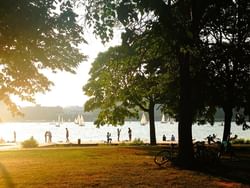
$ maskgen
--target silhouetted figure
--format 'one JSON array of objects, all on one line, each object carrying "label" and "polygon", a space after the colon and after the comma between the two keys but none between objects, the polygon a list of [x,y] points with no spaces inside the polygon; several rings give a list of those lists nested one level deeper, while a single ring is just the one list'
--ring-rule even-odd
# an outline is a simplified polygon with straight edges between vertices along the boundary
[{"label": "silhouetted figure", "polygon": [[107,132],[107,144],[111,143],[112,139],[111,137],[111,133]]},{"label": "silhouetted figure", "polygon": [[69,140],[69,132],[67,128],[66,129],[66,141],[68,144]]},{"label": "silhouetted figure", "polygon": [[166,141],[166,135],[164,134],[162,138],[163,141]]},{"label": "silhouetted figure", "polygon": [[47,141],[48,135],[48,131],[46,131],[44,137],[45,135],[45,143],[47,143],[48,139]]},{"label": "silhouetted figure", "polygon": [[214,138],[215,140],[216,136],[214,133],[212,137],[210,134],[207,138],[209,146],[211,143],[215,143]]},{"label": "silhouetted figure", "polygon": [[128,130],[129,141],[133,140],[132,139],[132,131],[129,127]]},{"label": "silhouetted figure", "polygon": [[14,136],[14,143],[16,143],[16,132],[15,131],[13,132]]},{"label": "silhouetted figure", "polygon": [[51,143],[52,141],[52,134],[49,130],[48,132],[48,142]]},{"label": "silhouetted figure", "polygon": [[172,133],[171,137],[171,141],[175,141],[175,137]]},{"label": "silhouetted figure", "polygon": [[231,160],[234,155],[235,157],[235,154],[232,147],[231,141],[237,139],[238,135],[237,137],[236,133],[234,137],[231,137],[231,133],[232,134],[231,132],[227,137],[227,140],[222,142],[221,147],[221,152],[224,153],[229,153],[231,157]]},{"label": "silhouetted figure", "polygon": [[117,128],[117,137],[118,143],[120,140],[120,135],[121,129]]},{"label": "silhouetted figure", "polygon": [[52,141],[52,133],[50,131],[46,131],[45,134],[45,143],[51,143]]}]

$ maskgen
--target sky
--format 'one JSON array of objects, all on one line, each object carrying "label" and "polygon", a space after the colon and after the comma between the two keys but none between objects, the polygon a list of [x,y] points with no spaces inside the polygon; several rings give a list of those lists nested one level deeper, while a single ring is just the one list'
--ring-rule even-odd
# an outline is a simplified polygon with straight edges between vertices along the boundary
[{"label": "sky", "polygon": [[97,56],[99,52],[103,52],[107,50],[111,46],[118,45],[121,41],[120,36],[120,32],[116,32],[112,41],[104,45],[101,43],[100,39],[96,38],[92,33],[86,33],[85,39],[86,39],[88,43],[81,46],[81,50],[83,54],[88,56],[87,61],[82,62],[77,69],[76,74],[73,74],[65,72],[59,72],[55,74],[47,73],[46,76],[55,84],[49,89],[52,89],[44,94],[36,94],[36,104],[25,102],[20,101],[14,98],[19,106],[33,106],[37,104],[44,106],[60,106],[64,107],[69,106],[83,106],[86,101],[89,98],[83,94],[82,88],[87,82],[90,76],[88,74],[91,67],[91,64]]}]

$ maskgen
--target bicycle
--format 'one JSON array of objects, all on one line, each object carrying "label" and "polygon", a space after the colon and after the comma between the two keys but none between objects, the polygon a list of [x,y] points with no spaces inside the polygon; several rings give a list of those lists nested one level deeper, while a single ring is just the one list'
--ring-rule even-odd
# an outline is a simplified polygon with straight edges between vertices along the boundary
[{"label": "bicycle", "polygon": [[194,143],[194,157],[197,162],[202,163],[208,163],[217,164],[220,160],[220,155],[218,149],[218,147],[212,147],[214,146],[209,147],[205,145],[205,142],[204,142],[199,141]]},{"label": "bicycle", "polygon": [[176,147],[175,149],[175,145],[177,145],[178,144],[171,144],[170,150],[169,148],[165,149],[162,150],[157,153],[154,158],[154,162],[159,166],[161,167],[162,166],[176,158],[178,153]]}]

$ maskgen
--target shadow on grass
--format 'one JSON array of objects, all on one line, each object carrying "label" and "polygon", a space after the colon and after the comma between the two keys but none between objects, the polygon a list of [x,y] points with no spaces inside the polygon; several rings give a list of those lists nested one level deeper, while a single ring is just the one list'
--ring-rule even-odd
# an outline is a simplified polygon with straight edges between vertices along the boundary
[{"label": "shadow on grass", "polygon": [[245,159],[240,159],[236,161],[229,160],[231,159],[225,160],[225,159],[220,162],[220,164],[214,165],[207,165],[205,164],[203,165],[199,168],[197,170],[201,171],[207,174],[213,175],[214,176],[223,178],[231,180],[237,182],[250,185],[250,159],[248,158],[249,159],[243,158]]},{"label": "shadow on grass", "polygon": [[[196,164],[194,168],[188,169],[194,171],[201,172],[208,175],[221,178],[245,184],[250,185],[250,144],[247,149],[246,147],[242,148],[237,148],[237,153],[238,159],[236,160],[231,160],[226,158],[222,159],[219,163],[213,164],[215,163],[202,163]],[[144,155],[151,156],[153,161],[154,156],[157,152],[161,150],[170,147],[168,146],[135,146],[137,147],[133,147],[133,149],[147,151],[143,153],[141,152],[140,151],[140,155]],[[181,169],[184,168],[175,163],[172,163],[171,166],[177,167],[177,168]],[[162,170],[162,167],[159,167],[159,170]],[[168,166],[164,168],[168,168],[170,166]]]},{"label": "shadow on grass", "polygon": [[6,169],[5,166],[0,163],[0,174],[3,179],[5,187],[8,188],[14,188],[15,186],[10,175]]}]

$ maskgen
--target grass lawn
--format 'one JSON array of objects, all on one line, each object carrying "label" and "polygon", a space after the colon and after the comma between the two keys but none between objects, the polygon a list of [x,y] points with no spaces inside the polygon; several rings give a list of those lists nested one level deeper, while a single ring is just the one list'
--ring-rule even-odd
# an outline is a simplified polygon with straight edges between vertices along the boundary
[{"label": "grass lawn", "polygon": [[[121,146],[96,146],[94,147],[74,147],[52,148],[43,148],[12,151],[0,151],[0,188],[9,188],[44,188],[49,187],[54,188],[103,187],[193,187],[230,187],[234,188],[241,187],[250,187],[249,180],[250,177],[248,173],[250,168],[246,169],[244,164],[244,169],[233,166],[224,165],[216,170],[207,172],[186,170],[178,168],[170,164],[165,168],[160,168],[154,164],[153,157],[154,154],[160,147],[140,146],[129,147]],[[226,169],[225,176],[222,175],[221,169]],[[241,173],[244,177],[242,179],[236,175]],[[247,165],[250,165],[249,161],[245,161]]]}]

